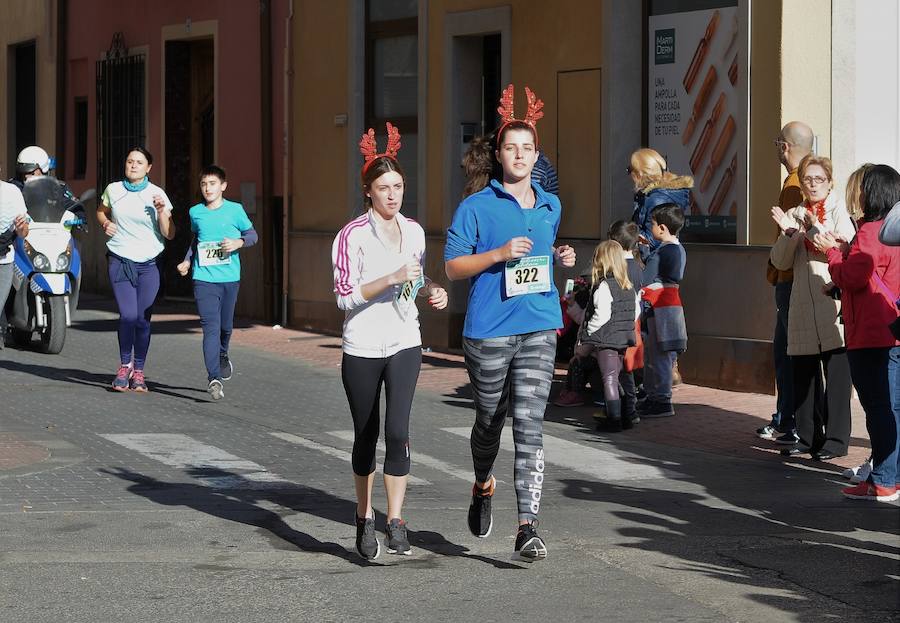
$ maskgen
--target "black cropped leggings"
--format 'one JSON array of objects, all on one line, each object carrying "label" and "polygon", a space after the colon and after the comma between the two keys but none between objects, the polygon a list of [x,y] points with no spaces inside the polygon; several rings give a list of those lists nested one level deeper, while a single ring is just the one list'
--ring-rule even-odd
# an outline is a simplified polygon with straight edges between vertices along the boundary
[{"label": "black cropped leggings", "polygon": [[361,476],[367,476],[375,471],[375,455],[380,426],[380,401],[382,382],[386,391],[385,438],[386,454],[384,464],[384,474],[394,476],[405,476],[410,472],[409,427],[410,411],[422,360],[421,347],[417,346],[399,352],[387,358],[366,358],[343,354],[342,365],[342,379],[353,419],[355,436],[352,453],[352,463],[354,474]]}]

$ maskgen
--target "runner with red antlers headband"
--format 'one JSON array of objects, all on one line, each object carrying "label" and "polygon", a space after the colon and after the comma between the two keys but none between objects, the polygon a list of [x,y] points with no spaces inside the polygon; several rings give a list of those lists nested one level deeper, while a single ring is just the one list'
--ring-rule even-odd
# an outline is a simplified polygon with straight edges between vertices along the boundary
[{"label": "runner with red antlers headband", "polygon": [[354,425],[355,432],[352,459],[357,504],[356,513],[356,549],[364,559],[375,559],[382,549],[376,536],[372,496],[375,466],[375,453],[380,426],[380,397],[383,383],[386,396],[384,482],[387,495],[387,526],[385,543],[388,553],[411,554],[406,525],[401,514],[410,467],[409,422],[411,407],[422,358],[418,312],[415,301],[417,294],[424,294],[433,308],[440,310],[447,306],[448,296],[444,289],[424,276],[425,232],[418,223],[400,214],[405,186],[405,175],[396,157],[400,146],[400,135],[394,126],[387,123],[388,141],[385,153],[378,152],[373,128],[362,136],[359,145],[365,160],[361,174],[366,213],[347,224],[335,238],[332,251],[334,287],[338,307],[346,312],[343,328],[342,378]]},{"label": "runner with red antlers headband", "polygon": [[542,118],[544,114],[542,109],[544,104],[542,100],[538,99],[534,93],[526,85],[525,90],[527,102],[527,111],[524,119],[519,120],[515,118],[514,107],[514,86],[510,83],[502,94],[497,111],[500,115],[501,119],[501,126],[497,133],[499,137],[507,126],[515,122],[524,123],[530,127],[533,133],[535,146],[536,148],[538,141],[538,136],[536,128],[537,121]]},{"label": "runner with red antlers headband", "polygon": [[388,140],[387,147],[384,153],[378,153],[374,129],[370,128],[367,133],[363,134],[359,144],[360,150],[364,158],[364,164],[362,168],[363,176],[372,163],[381,157],[388,157],[392,159],[396,162],[398,153],[401,146],[399,130],[388,121],[386,125]]},{"label": "runner with red antlers headband", "polygon": [[553,375],[556,347],[556,329],[562,326],[559,296],[553,277],[553,265],[575,266],[575,251],[567,245],[553,247],[562,215],[559,199],[531,181],[531,173],[538,156],[536,123],[543,115],[543,103],[526,87],[527,109],[524,119],[515,119],[513,103],[514,88],[511,84],[504,90],[498,110],[503,125],[498,129],[495,156],[502,166],[502,181],[492,180],[486,188],[463,199],[456,211],[446,237],[445,270],[451,280],[471,279],[471,285],[463,334],[463,347],[477,414],[470,439],[475,475],[468,517],[469,531],[483,539],[492,532],[491,501],[496,484],[493,469],[506,416],[511,414],[515,447],[514,479],[518,506],[518,528],[514,549],[515,559],[531,562],[547,557],[547,547],[536,531],[545,466],[542,436],[543,419]]}]

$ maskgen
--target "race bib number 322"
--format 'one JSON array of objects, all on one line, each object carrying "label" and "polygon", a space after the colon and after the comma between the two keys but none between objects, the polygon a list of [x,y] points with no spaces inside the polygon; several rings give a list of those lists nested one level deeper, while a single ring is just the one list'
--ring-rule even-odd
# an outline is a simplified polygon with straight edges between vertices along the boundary
[{"label": "race bib number 322", "polygon": [[504,272],[506,296],[511,297],[527,294],[547,292],[551,290],[550,273],[550,256],[530,256],[506,262]]},{"label": "race bib number 322", "polygon": [[229,253],[222,249],[221,242],[217,241],[211,241],[209,242],[199,242],[197,247],[198,249],[198,264],[201,266],[208,266],[231,265],[231,257]]}]

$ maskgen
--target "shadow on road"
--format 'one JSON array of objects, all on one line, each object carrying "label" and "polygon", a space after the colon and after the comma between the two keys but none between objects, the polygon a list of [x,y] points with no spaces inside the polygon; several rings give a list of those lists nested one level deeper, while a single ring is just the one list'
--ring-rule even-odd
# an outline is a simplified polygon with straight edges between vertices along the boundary
[{"label": "shadow on road", "polygon": [[[665,490],[638,480],[640,487],[617,482],[613,472],[604,480],[562,479],[564,498],[623,505],[629,509],[610,512],[629,526],[616,529],[625,540],[620,546],[669,556],[673,572],[687,572],[743,586],[748,598],[791,615],[797,621],[809,623],[841,619],[842,614],[828,609],[836,602],[860,613],[866,621],[896,621],[900,603],[897,581],[900,576],[900,537],[893,544],[877,542],[871,537],[900,536],[900,514],[896,505],[855,502],[842,498],[839,489],[844,482],[837,466],[808,459],[784,459],[751,433],[760,425],[757,417],[704,404],[678,404],[678,418],[640,423],[635,431],[613,434],[595,432],[593,413],[599,409],[588,402],[584,407],[562,408],[548,404],[544,420],[576,428],[584,443],[594,442],[629,453],[625,460],[656,467],[663,473],[674,470],[684,479],[703,487],[705,494]],[[721,458],[723,470],[711,470],[709,461],[678,461],[673,469],[673,454],[704,449],[702,442],[683,449],[639,436],[642,428],[688,427],[701,436],[709,419],[727,418],[735,430],[747,430],[746,457],[733,463]],[[468,385],[442,394],[443,404],[472,410]],[[756,452],[767,468],[754,468],[750,457]],[[868,448],[869,440],[853,437],[850,444]],[[781,463],[785,473],[778,473],[772,463]],[[736,480],[730,482],[726,474],[735,469]],[[558,375],[553,384],[558,386],[563,380]]]},{"label": "shadow on road", "polygon": [[[219,490],[199,484],[167,482],[119,467],[99,471],[133,483],[127,491],[164,506],[185,506],[209,515],[255,527],[270,537],[274,547],[281,549],[295,548],[306,552],[332,555],[351,564],[361,567],[384,564],[386,555],[375,561],[367,561],[337,543],[322,541],[289,525],[284,518],[303,513],[346,525],[348,535],[355,535],[355,527],[351,520],[355,513],[356,504],[322,490],[294,483],[290,483],[290,489],[260,489],[258,483],[243,479],[240,475],[217,469],[196,468],[185,470],[188,475],[195,478],[225,478],[234,483],[231,488]],[[458,557],[479,561],[501,569],[523,569],[523,566],[470,553],[468,549],[452,542],[437,532],[409,530],[410,545],[441,556]],[[274,503],[284,508],[287,512],[277,512],[260,507],[259,502]],[[379,530],[384,533],[383,518]],[[382,519],[385,513],[376,513]]]},{"label": "shadow on road", "polygon": [[[203,485],[190,483],[170,483],[123,468],[100,469],[99,471],[133,483],[128,489],[132,493],[146,498],[158,504],[168,506],[185,506],[209,515],[255,527],[298,549],[312,553],[322,553],[332,555],[355,565],[364,566],[369,564],[337,543],[323,542],[293,528],[285,522],[285,517],[297,514],[297,510],[287,504],[291,511],[281,514],[259,507],[257,503],[264,500],[281,502],[277,493],[246,489],[217,490]],[[314,507],[318,516],[343,523],[354,512],[355,504],[316,489],[297,485],[297,490],[291,492],[290,497],[297,507]],[[197,477],[234,477],[234,474],[217,470],[188,470],[188,474]],[[255,484],[247,481],[246,486]]]},{"label": "shadow on road", "polygon": [[[117,393],[110,387],[115,372],[100,374],[80,369],[66,368],[41,365],[9,360],[0,360],[0,369],[18,372],[45,379],[99,388],[111,393]],[[173,386],[147,379],[148,386],[151,392],[159,393],[167,396],[199,402],[209,402],[211,399],[202,399],[182,394],[177,392],[189,392],[205,395],[206,391],[202,388]]]},{"label": "shadow on road", "polygon": [[[787,460],[773,450],[781,448],[770,442],[760,439],[753,433],[760,425],[759,418],[746,413],[724,409],[707,404],[674,402],[678,417],[648,420],[638,424],[633,433],[627,431],[622,433],[612,434],[595,431],[596,425],[593,414],[603,409],[593,405],[589,395],[584,406],[576,407],[559,407],[548,402],[544,420],[576,427],[599,440],[612,442],[637,440],[642,441],[653,441],[641,437],[640,432],[648,427],[661,428],[672,426],[695,428],[698,436],[704,435],[704,422],[720,419],[729,421],[729,429],[747,432],[745,448],[755,450],[753,458],[781,462]],[[814,461],[809,457],[804,458],[791,458],[790,462],[812,464],[819,468],[839,472],[843,469],[826,462]],[[867,449],[871,446],[869,440],[861,437],[850,437],[850,446]],[[699,442],[691,447],[703,450],[703,442]],[[552,393],[551,400],[556,395]]]},{"label": "shadow on road", "polygon": [[[828,508],[811,508],[806,514],[795,507],[789,511],[777,502],[757,515],[732,509],[710,507],[706,496],[660,489],[619,485],[587,480],[563,479],[565,497],[594,501],[613,502],[631,509],[626,511],[611,511],[612,515],[633,525],[617,530],[628,541],[618,546],[664,554],[674,561],[669,568],[673,572],[686,572],[741,585],[745,596],[759,603],[792,614],[794,620],[809,623],[842,619],[841,612],[832,612],[825,603],[816,601],[819,594],[866,613],[866,621],[890,621],[900,605],[895,579],[898,573],[897,547],[841,536],[842,531],[873,530],[884,531],[897,522],[897,507],[861,509],[850,518],[846,512],[834,513]],[[708,486],[709,494],[725,499],[740,497],[738,488],[729,492]],[[747,504],[745,499],[731,499],[733,504]],[[707,547],[697,547],[704,540],[708,541]],[[795,522],[799,515],[805,521]]]},{"label": "shadow on road", "polygon": [[[175,303],[158,300],[154,307],[152,322],[152,333],[159,334],[201,333],[200,322],[193,302]],[[90,333],[97,332],[116,332],[118,325],[118,318],[84,318],[77,314],[72,323],[72,328]],[[118,309],[112,297],[103,297],[96,295],[83,295],[78,310],[101,311],[118,315]],[[245,318],[235,317],[234,322],[234,330],[251,328],[258,324]],[[172,314],[181,315],[189,315],[189,318],[168,318],[164,316]]]},{"label": "shadow on road", "polygon": [[[153,317],[151,321],[152,335],[202,334],[199,319],[194,318],[186,319],[180,318],[174,319]],[[71,327],[88,333],[116,333],[118,326],[118,319],[103,319],[93,318],[91,319],[81,319],[73,320]],[[235,321],[235,329],[245,328],[253,325],[246,324],[246,327]]]},{"label": "shadow on road", "polygon": [[[812,623],[840,619],[840,612],[831,612],[825,603],[817,603],[815,596],[824,595],[868,615],[866,621],[891,621],[900,607],[900,594],[896,586],[899,571],[900,539],[896,545],[880,543],[866,537],[866,533],[900,535],[900,515],[896,506],[843,500],[837,488],[823,491],[822,483],[806,477],[783,478],[773,482],[771,470],[759,470],[759,481],[748,480],[746,472],[733,482],[724,474],[711,472],[706,461],[678,462],[676,468],[685,478],[704,487],[706,495],[657,488],[582,479],[563,479],[565,498],[620,504],[630,510],[611,511],[612,515],[632,525],[616,529],[627,541],[619,546],[663,554],[675,561],[671,570],[699,574],[721,581],[744,585],[748,599],[791,614],[798,621]],[[639,460],[644,464],[672,470],[671,458],[647,456],[646,450]],[[642,454],[633,444],[626,449],[630,454]],[[741,415],[723,411],[723,418]],[[740,464],[723,468],[740,470]],[[707,547],[697,546],[707,540]]]}]

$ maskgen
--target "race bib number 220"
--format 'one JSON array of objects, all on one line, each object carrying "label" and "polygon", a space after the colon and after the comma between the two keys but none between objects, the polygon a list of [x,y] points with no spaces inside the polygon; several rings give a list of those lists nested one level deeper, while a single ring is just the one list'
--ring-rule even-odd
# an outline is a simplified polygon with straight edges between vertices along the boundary
[{"label": "race bib number 220", "polygon": [[231,255],[223,249],[220,241],[211,241],[209,242],[199,242],[197,246],[198,250],[198,264],[201,266],[208,266],[231,265]]}]

